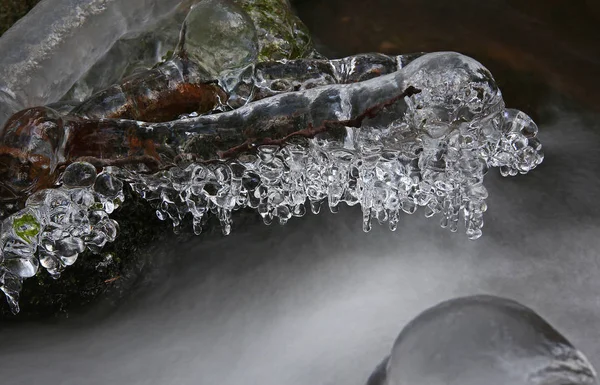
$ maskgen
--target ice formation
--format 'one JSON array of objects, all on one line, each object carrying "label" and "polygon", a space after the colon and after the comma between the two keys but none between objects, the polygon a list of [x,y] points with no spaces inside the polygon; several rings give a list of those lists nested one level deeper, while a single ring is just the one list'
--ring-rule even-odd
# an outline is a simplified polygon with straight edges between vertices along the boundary
[{"label": "ice formation", "polygon": [[[172,167],[153,175],[137,169],[108,167],[96,177],[91,165],[80,162],[73,163],[62,176],[62,187],[39,192],[30,198],[25,209],[5,219],[2,225],[0,269],[3,277],[2,289],[16,311],[20,281],[35,274],[40,264],[55,276],[87,248],[96,250],[115,236],[116,224],[107,217],[123,198],[123,182],[156,207],[158,218],[171,220],[176,229],[190,217],[195,232],[199,233],[209,212],[218,215],[225,235],[231,230],[232,212],[243,207],[255,208],[267,224],[275,220],[285,224],[292,216],[304,216],[306,202],[316,214],[324,201],[334,213],[341,202],[362,207],[364,231],[369,231],[373,218],[394,230],[402,213],[414,213],[418,207],[424,207],[426,216],[439,215],[442,226],[457,232],[461,219],[469,239],[481,237],[487,193],[482,181],[489,167],[498,167],[504,176],[528,172],[540,163],[543,157],[535,123],[523,112],[505,108],[500,92],[489,71],[476,61],[458,53],[443,52],[423,55],[411,61],[405,58],[368,55],[328,62],[326,72],[306,73],[295,84],[288,72],[277,79],[277,66],[251,66],[249,74],[222,82],[233,97],[243,101],[242,106],[229,112],[191,117],[164,123],[150,123],[121,120],[104,120],[103,124],[132,128],[160,145],[162,157],[174,163]],[[358,125],[336,123],[349,121],[375,106],[382,106],[411,86],[421,91],[389,105]],[[310,128],[326,128],[317,135],[299,135]],[[271,96],[245,104],[256,92]],[[233,150],[234,157],[221,158]],[[299,89],[291,92],[284,87]]]},{"label": "ice formation", "polygon": [[50,103],[59,100],[80,77],[123,35],[147,28],[175,9],[182,0],[54,0],[41,2],[21,20],[6,32],[0,39],[0,127],[15,112],[23,108]]},{"label": "ice formation", "polygon": [[112,47],[83,77],[78,80],[62,99],[60,106],[68,107],[70,102],[75,100],[80,102],[88,98],[94,93],[118,82],[125,77],[149,69],[159,62],[169,59],[178,43],[182,24],[186,18],[189,27],[186,31],[186,51],[196,58],[197,63],[214,73],[226,69],[235,69],[257,60],[262,62],[275,60],[320,57],[314,50],[310,36],[306,28],[293,12],[288,0],[183,0],[175,11],[147,30],[128,34],[116,42]]},{"label": "ice formation", "polygon": [[[456,53],[435,53],[421,56],[399,71],[358,83],[325,86],[273,96],[226,113],[202,116],[169,123],[144,126],[145,130],[168,133],[167,142],[177,146],[180,153],[191,153],[213,159],[217,151],[243,143],[242,131],[253,130],[254,145],[258,145],[256,154],[246,154],[243,158],[219,163],[215,166],[196,163],[183,168],[176,167],[154,176],[130,173],[136,192],[156,203],[159,217],[171,219],[176,227],[189,212],[198,224],[208,210],[218,212],[227,234],[232,210],[240,206],[256,207],[268,224],[276,217],[284,224],[293,214],[302,215],[307,198],[315,212],[325,199],[333,212],[341,201],[351,205],[360,204],[363,211],[365,231],[370,230],[372,217],[394,229],[401,212],[413,213],[419,206],[425,207],[427,217],[440,213],[442,226],[456,232],[461,218],[470,239],[480,238],[487,193],[482,179],[490,166],[499,167],[504,176],[526,173],[540,163],[543,157],[535,123],[522,112],[505,108],[500,92],[488,71],[474,60]],[[326,122],[347,120],[372,106],[383,103],[409,86],[418,87],[421,92],[398,103],[359,127],[346,127],[341,135],[322,135],[284,146],[261,145],[259,138],[277,138],[308,126],[319,127]],[[243,180],[255,180],[247,188]]]},{"label": "ice formation", "polygon": [[40,265],[56,278],[66,266],[72,265],[86,248],[97,252],[108,242],[115,240],[118,224],[108,216],[124,201],[122,181],[105,172],[98,174],[93,166],[82,162],[76,162],[68,166],[62,176],[62,187],[57,189],[46,189],[31,195],[27,201],[26,208],[10,216],[1,223],[0,236],[0,288],[4,293],[14,313],[19,311],[18,299],[23,279],[35,276]]},{"label": "ice formation", "polygon": [[449,300],[425,311],[409,323],[402,331],[393,345],[391,355],[378,366],[368,381],[367,385],[412,385],[416,384],[441,385],[553,385],[561,384],[578,385],[597,384],[596,373],[584,355],[540,316],[531,309],[512,300],[490,296],[475,296]]}]

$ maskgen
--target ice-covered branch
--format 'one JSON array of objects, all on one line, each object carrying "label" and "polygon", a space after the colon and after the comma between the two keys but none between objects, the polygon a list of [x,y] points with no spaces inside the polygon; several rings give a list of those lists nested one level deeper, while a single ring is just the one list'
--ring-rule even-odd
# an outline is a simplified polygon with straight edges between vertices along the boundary
[{"label": "ice-covered branch", "polygon": [[[527,173],[543,160],[535,123],[524,113],[506,108],[492,76],[479,62],[460,54],[448,52],[427,54],[388,74],[346,84],[338,84],[340,77],[328,84],[273,95],[249,103],[232,111],[157,123],[118,119],[93,120],[61,115],[44,108],[28,110],[14,126],[5,131],[4,144],[17,149],[22,132],[45,140],[29,142],[29,158],[7,151],[2,159],[13,159],[15,167],[4,168],[4,195],[29,189],[42,183],[58,183],[63,187],[43,190],[28,198],[25,208],[7,218],[2,224],[1,286],[15,309],[21,280],[36,273],[40,265],[56,276],[87,248],[97,250],[115,237],[116,225],[108,216],[122,202],[124,182],[154,206],[160,219],[169,219],[176,229],[190,218],[195,232],[199,234],[209,213],[217,214],[225,234],[231,231],[232,212],[243,207],[255,208],[267,224],[276,219],[284,225],[291,217],[305,215],[307,201],[315,214],[324,201],[334,213],[341,202],[362,207],[364,231],[369,231],[373,218],[394,230],[402,213],[413,214],[418,207],[424,207],[426,216],[439,215],[442,226],[456,232],[461,222],[469,238],[480,238],[488,192],[482,182],[489,167],[499,167],[503,175]],[[96,166],[81,161],[91,161],[105,168],[98,176]],[[24,163],[31,166],[24,172],[13,172]],[[67,165],[65,172],[51,174]]]}]

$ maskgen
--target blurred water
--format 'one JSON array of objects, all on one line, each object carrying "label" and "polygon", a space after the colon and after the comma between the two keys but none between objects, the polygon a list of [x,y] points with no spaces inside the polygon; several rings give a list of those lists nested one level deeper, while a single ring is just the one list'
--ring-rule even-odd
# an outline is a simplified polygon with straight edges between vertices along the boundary
[{"label": "blurred water", "polygon": [[[395,233],[377,225],[369,234],[362,233],[360,209],[343,207],[339,214],[324,213],[290,221],[285,227],[256,225],[233,232],[229,237],[214,236],[145,246],[157,269],[150,284],[116,309],[58,321],[0,325],[0,370],[3,384],[244,384],[281,385],[332,384],[363,385],[373,368],[384,358],[402,327],[422,310],[455,296],[487,293],[513,298],[533,308],[587,355],[594,367],[600,368],[600,236],[600,206],[598,202],[600,155],[600,114],[597,109],[598,79],[592,76],[600,57],[597,46],[572,31],[593,30],[594,8],[580,14],[571,28],[554,27],[546,15],[548,7],[560,6],[558,0],[517,12],[511,1],[490,1],[483,5],[467,0],[452,3],[452,7],[440,9],[442,2],[378,1],[374,3],[334,0],[323,2],[308,0],[298,4],[301,17],[331,52],[339,55],[381,49],[377,36],[397,36],[408,43],[398,47],[399,52],[414,50],[455,49],[471,55],[489,67],[503,88],[508,104],[536,116],[546,155],[544,163],[528,175],[505,179],[493,172],[485,181],[490,193],[484,236],[473,243],[460,234],[446,232],[418,211],[414,216],[403,216]],[[531,40],[527,53],[549,68],[547,73],[533,67],[522,70],[512,64],[521,62],[522,52],[496,57],[483,51],[488,38],[510,48]],[[361,21],[356,26],[334,34],[338,17]],[[443,27],[447,17],[464,15],[448,28]],[[565,1],[560,21],[573,13]],[[413,20],[418,29],[406,27],[401,20]],[[482,40],[479,51],[471,47],[472,40]],[[328,32],[320,17],[331,21]],[[383,30],[373,32],[372,24]],[[473,16],[479,12],[488,19]]]}]

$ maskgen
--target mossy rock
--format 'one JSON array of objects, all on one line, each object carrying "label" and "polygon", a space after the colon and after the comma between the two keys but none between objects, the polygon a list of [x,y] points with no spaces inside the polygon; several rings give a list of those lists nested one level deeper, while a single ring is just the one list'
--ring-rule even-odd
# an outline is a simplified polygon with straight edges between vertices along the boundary
[{"label": "mossy rock", "polygon": [[288,0],[236,0],[236,3],[242,7],[248,14],[253,21],[257,30],[259,45],[259,53],[258,60],[262,61],[288,59],[294,59],[320,56],[315,50],[308,30],[299,18],[294,13]]}]

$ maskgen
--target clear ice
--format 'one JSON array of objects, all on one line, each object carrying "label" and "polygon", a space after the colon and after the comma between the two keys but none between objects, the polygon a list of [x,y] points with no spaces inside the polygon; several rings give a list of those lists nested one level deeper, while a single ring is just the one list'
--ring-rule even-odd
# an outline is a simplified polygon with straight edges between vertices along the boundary
[{"label": "clear ice", "polygon": [[[267,224],[277,219],[283,224],[292,216],[302,216],[307,199],[314,213],[325,200],[334,213],[341,202],[362,207],[365,231],[370,230],[372,218],[394,230],[402,212],[413,214],[418,206],[425,207],[425,216],[440,215],[442,226],[456,232],[462,218],[468,238],[480,238],[487,193],[482,180],[489,167],[499,167],[503,175],[526,173],[540,163],[543,157],[535,123],[523,112],[505,108],[500,92],[489,72],[474,59],[455,53],[434,53],[421,56],[396,72],[357,83],[328,85],[296,92],[283,93],[254,102],[230,112],[185,119],[165,124],[142,126],[146,130],[169,132],[180,153],[197,153],[212,136],[237,138],[248,125],[255,127],[259,135],[267,136],[277,132],[277,121],[300,128],[310,125],[317,127],[325,122],[350,119],[370,107],[382,103],[411,86],[421,89],[420,93],[394,105],[359,128],[347,127],[343,138],[322,135],[308,140],[301,139],[282,147],[269,145],[259,146],[255,154],[247,154],[240,158],[211,165],[195,163],[150,176],[124,172],[122,177],[131,182],[135,191],[155,204],[160,218],[169,218],[177,228],[189,212],[197,229],[207,211],[218,212],[225,234],[229,232],[232,210],[246,206],[256,208]],[[244,180],[256,181],[246,186]]]},{"label": "clear ice", "polygon": [[58,101],[81,76],[100,58],[108,51],[115,41],[127,34],[145,29],[173,11],[180,4],[182,0],[50,0],[41,2],[3,35],[0,39],[0,117],[0,127],[15,112],[27,107],[42,105]]},{"label": "clear ice", "polygon": [[258,53],[258,40],[253,22],[244,10],[235,3],[224,0],[204,0],[193,6],[185,21],[186,27],[184,31],[187,54],[195,61],[216,77],[224,70],[233,69],[246,66],[256,61]]},{"label": "clear ice", "polygon": [[122,181],[105,172],[98,174],[92,165],[82,162],[75,162],[68,166],[61,177],[62,187],[55,189],[45,189],[30,196],[24,209],[8,217],[1,223],[0,240],[0,289],[4,292],[12,311],[16,314],[19,310],[18,300],[23,278],[33,277],[41,266],[56,279],[65,267],[73,264],[81,253],[87,249],[98,252],[108,242],[113,242],[116,236],[118,224],[108,216],[123,202],[124,198]]},{"label": "clear ice", "polygon": [[367,385],[580,385],[597,384],[596,372],[583,354],[539,315],[531,309],[517,302],[499,297],[481,295],[449,300],[425,311],[409,323],[402,331],[394,343],[390,356],[379,365],[369,379]]},{"label": "clear ice", "polygon": [[252,62],[311,57],[319,56],[314,50],[310,37],[306,28],[293,12],[288,0],[184,0],[174,11],[146,30],[127,34],[117,41],[105,55],[93,65],[87,73],[77,81],[62,99],[61,103],[52,107],[69,107],[69,102],[85,100],[98,91],[114,84],[125,77],[150,68],[159,62],[170,59],[177,46],[182,23],[187,19],[187,27],[185,39],[186,51],[194,57],[195,61],[215,76],[224,70],[233,71]]},{"label": "clear ice", "polygon": [[[195,233],[199,234],[209,213],[218,215],[224,234],[231,232],[233,211],[245,207],[256,209],[267,225],[275,220],[284,225],[290,218],[304,216],[308,207],[317,214],[324,202],[335,213],[342,202],[362,209],[364,231],[370,231],[373,219],[394,231],[402,213],[412,214],[422,206],[427,217],[438,215],[442,227],[457,231],[461,222],[470,240],[480,238],[488,192],[482,182],[489,167],[498,167],[504,176],[526,173],[542,162],[543,156],[535,123],[523,112],[505,108],[501,93],[488,70],[474,60],[458,53],[441,52],[406,58],[371,54],[322,63],[327,71],[307,72],[301,61],[294,62],[300,70],[297,82],[290,80],[294,71],[275,76],[284,65],[252,65],[246,75],[222,82],[241,107],[228,112],[192,117],[164,123],[136,123],[140,130],[164,142],[181,155],[194,154],[204,156],[208,161],[184,162],[155,174],[140,173],[128,168],[107,168],[96,177],[91,165],[79,162],[71,165],[62,176],[62,187],[38,192],[28,200],[26,208],[5,219],[2,225],[0,268],[3,279],[2,287],[15,311],[21,280],[35,274],[40,264],[55,277],[86,249],[97,250],[115,238],[117,224],[107,216],[123,201],[123,183],[152,204],[159,219],[171,221],[175,229],[190,219]],[[328,121],[347,120],[402,93],[410,85],[422,91],[391,105],[358,127],[346,127],[343,134],[322,133],[313,138],[294,137],[283,146],[261,144],[233,159],[219,160],[216,152],[205,149],[215,135],[236,144],[244,142],[245,129],[252,126],[257,137],[268,138],[283,130],[318,127]],[[264,98],[247,104],[262,91]],[[300,91],[288,92],[289,85]]]}]

